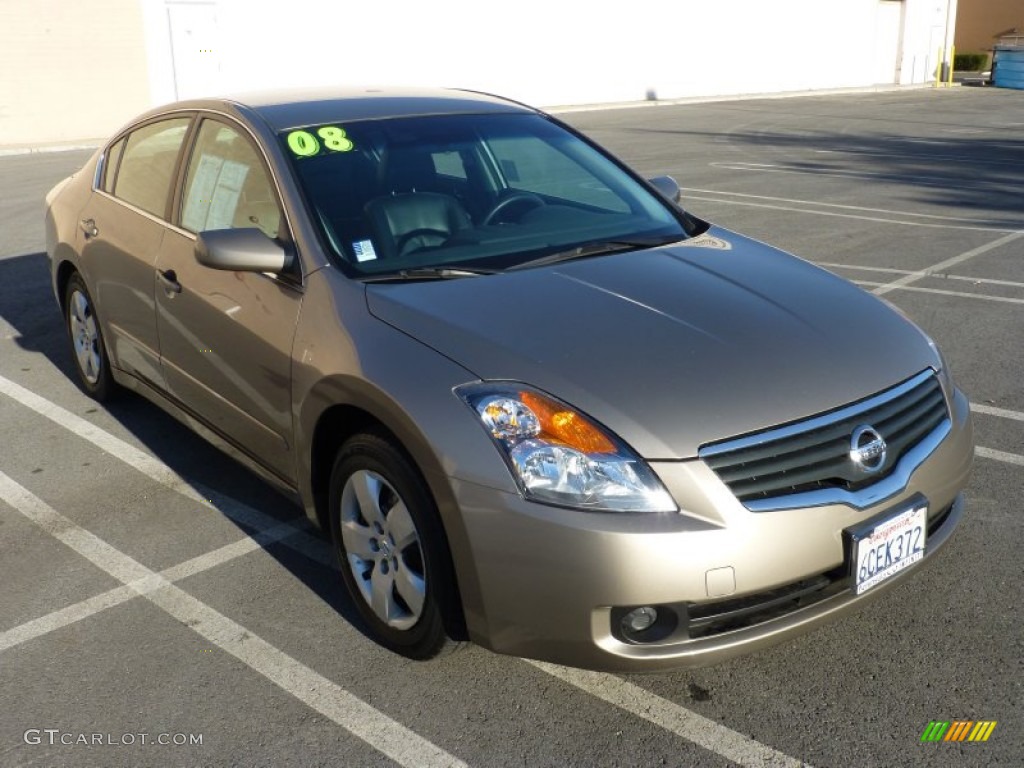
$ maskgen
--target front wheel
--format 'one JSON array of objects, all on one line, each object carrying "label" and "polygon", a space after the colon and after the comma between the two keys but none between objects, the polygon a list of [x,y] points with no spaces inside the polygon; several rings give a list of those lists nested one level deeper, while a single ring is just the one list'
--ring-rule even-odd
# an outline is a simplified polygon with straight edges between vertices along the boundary
[{"label": "front wheel", "polygon": [[376,640],[394,652],[415,659],[430,659],[451,643],[445,631],[441,604],[454,598],[451,563],[435,504],[422,479],[405,455],[391,442],[375,433],[354,436],[341,447],[334,464],[330,484],[330,512],[333,541],[339,558],[343,581],[355,606]]},{"label": "front wheel", "polygon": [[101,402],[107,400],[114,394],[116,386],[111,375],[109,361],[101,328],[92,299],[80,275],[76,272],[69,278],[65,291],[65,320],[71,343],[80,385],[87,394]]}]

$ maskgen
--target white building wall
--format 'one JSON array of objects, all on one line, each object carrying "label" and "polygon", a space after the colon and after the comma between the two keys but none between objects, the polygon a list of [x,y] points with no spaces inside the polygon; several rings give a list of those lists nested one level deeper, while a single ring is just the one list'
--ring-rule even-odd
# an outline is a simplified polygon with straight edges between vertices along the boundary
[{"label": "white building wall", "polygon": [[[942,43],[949,0],[635,0],[627,4],[547,0],[518,0],[514,3],[483,3],[478,0],[382,0],[374,4],[355,4],[330,0],[304,0],[288,3],[247,0],[215,0],[207,6],[217,19],[216,53],[209,61],[220,68],[201,81],[199,90],[245,90],[262,87],[351,83],[442,85],[487,90],[542,106],[643,100],[651,90],[661,99],[850,87],[898,82],[924,82],[934,75],[935,47]],[[142,0],[174,10],[182,0]],[[942,27],[936,43],[932,26]],[[897,29],[886,26],[895,14]]]},{"label": "white building wall", "polygon": [[[6,63],[0,90],[0,145],[91,138],[111,133],[127,116],[145,107],[192,96],[263,88],[351,84],[451,86],[489,91],[543,106],[664,99],[768,93],[930,81],[935,75],[938,47],[953,38],[946,21],[955,19],[956,0],[643,0],[602,4],[572,0],[519,0],[497,3],[474,0],[378,0],[369,4],[339,0],[0,0],[0,18],[7,22],[0,63]],[[88,95],[89,104],[77,107],[76,95]],[[36,49],[41,34],[49,41],[47,48]],[[60,105],[60,122],[50,113]]]}]

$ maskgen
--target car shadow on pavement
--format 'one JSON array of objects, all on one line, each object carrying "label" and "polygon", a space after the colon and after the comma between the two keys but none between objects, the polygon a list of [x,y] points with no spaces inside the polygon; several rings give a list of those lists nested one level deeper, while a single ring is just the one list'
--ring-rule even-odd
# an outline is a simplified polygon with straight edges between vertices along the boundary
[{"label": "car shadow on pavement", "polygon": [[[64,408],[83,416],[101,407],[144,446],[146,451],[168,466],[197,490],[209,490],[243,504],[282,523],[291,523],[312,534],[314,541],[305,540],[319,560],[331,561],[333,549],[328,538],[314,526],[307,525],[307,518],[300,508],[263,482],[254,482],[254,475],[147,400],[123,390],[112,402],[100,406],[83,394],[76,394],[76,404],[61,403]],[[75,383],[76,371],[63,322],[50,285],[49,260],[44,252],[0,259],[0,330],[5,324],[14,329],[6,331],[22,350],[42,355],[60,374]],[[348,598],[336,569],[308,557],[282,543],[270,543],[261,547],[360,632],[369,637],[366,627]],[[253,536],[258,533],[224,515],[246,535]],[[0,373],[13,376],[18,372],[8,368]]]}]

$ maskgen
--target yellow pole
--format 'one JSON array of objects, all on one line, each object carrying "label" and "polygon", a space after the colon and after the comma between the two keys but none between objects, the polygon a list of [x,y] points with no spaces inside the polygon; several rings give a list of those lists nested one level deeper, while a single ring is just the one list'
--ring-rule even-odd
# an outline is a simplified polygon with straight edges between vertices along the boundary
[{"label": "yellow pole", "polygon": [[953,77],[955,57],[955,53],[956,49],[955,46],[951,46],[950,53],[950,60],[947,86],[951,87],[953,83]]},{"label": "yellow pole", "polygon": [[935,72],[935,78],[934,87],[938,88],[940,84],[941,80],[942,52],[942,49],[940,46],[937,50],[937,56]]}]

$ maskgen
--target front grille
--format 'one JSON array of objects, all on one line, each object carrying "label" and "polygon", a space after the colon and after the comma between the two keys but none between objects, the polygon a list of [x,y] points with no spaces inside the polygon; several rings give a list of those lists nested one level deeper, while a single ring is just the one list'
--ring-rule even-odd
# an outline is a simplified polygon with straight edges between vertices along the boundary
[{"label": "front grille", "polygon": [[[855,404],[792,424],[740,438],[704,446],[698,454],[742,502],[758,501],[829,488],[856,491],[888,476],[903,456],[948,419],[947,407],[939,381],[933,371],[927,370],[900,385]],[[871,426],[885,441],[887,447],[885,460],[878,471],[868,474],[850,459],[851,437],[856,427]]]}]

